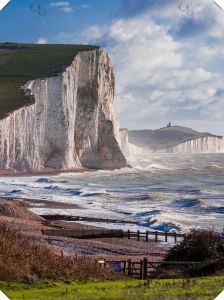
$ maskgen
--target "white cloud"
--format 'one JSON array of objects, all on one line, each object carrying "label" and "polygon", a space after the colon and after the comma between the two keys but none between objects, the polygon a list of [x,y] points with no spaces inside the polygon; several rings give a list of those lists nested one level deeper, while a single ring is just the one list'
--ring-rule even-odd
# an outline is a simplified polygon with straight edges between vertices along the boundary
[{"label": "white cloud", "polygon": [[71,5],[70,1],[60,1],[56,2],[51,2],[49,5],[50,7],[59,9],[59,10],[64,12],[66,13],[70,13],[74,11],[75,10],[87,9],[91,7],[90,5],[86,4],[82,4],[78,6],[75,7]]},{"label": "white cloud", "polygon": [[52,2],[50,3],[50,7],[57,8],[66,13],[69,13],[73,12],[73,9],[69,1],[60,1],[56,2]]},{"label": "white cloud", "polygon": [[36,43],[37,44],[47,44],[48,42],[48,40],[44,38],[39,38]]},{"label": "white cloud", "polygon": [[[127,19],[121,18],[104,27],[94,26],[88,28],[77,37],[77,34],[61,33],[57,40],[61,42],[80,42],[106,45],[116,72],[116,109],[122,126],[130,128],[153,128],[162,126],[171,120],[182,125],[190,126],[200,130],[209,130],[220,134],[223,129],[220,124],[222,123],[224,105],[222,99],[217,92],[222,90],[223,85],[222,81],[223,71],[217,71],[215,66],[224,53],[222,44],[204,42],[202,35],[197,39],[184,40],[174,37],[170,30],[172,26],[168,23],[158,25],[150,15],[144,14]],[[167,15],[175,8],[170,6],[163,10],[163,15]],[[196,20],[202,17],[203,7],[198,8]],[[210,35],[212,29],[208,26],[205,39]],[[182,21],[182,14],[176,24]],[[217,9],[212,6],[212,10]]]}]

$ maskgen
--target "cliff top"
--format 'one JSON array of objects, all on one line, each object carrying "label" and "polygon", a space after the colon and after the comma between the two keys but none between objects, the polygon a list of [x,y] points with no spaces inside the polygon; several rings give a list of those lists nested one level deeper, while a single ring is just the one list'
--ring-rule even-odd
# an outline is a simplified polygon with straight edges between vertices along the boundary
[{"label": "cliff top", "polygon": [[15,43],[0,43],[0,114],[0,118],[6,116],[9,112],[29,103],[30,103],[30,98],[24,95],[23,91],[20,87],[24,85],[27,81],[42,78],[56,76],[65,70],[72,62],[75,56],[81,51],[89,51],[99,49],[95,46],[85,45],[62,45],[64,44],[56,45],[21,44]]},{"label": "cliff top", "polygon": [[171,126],[155,130],[133,130],[129,131],[129,142],[138,146],[143,147],[149,147],[155,150],[159,148],[163,148],[162,149],[176,146],[176,145],[192,140],[204,137],[210,137],[208,136],[218,137],[209,133],[199,132],[194,130],[190,128],[179,126]]}]

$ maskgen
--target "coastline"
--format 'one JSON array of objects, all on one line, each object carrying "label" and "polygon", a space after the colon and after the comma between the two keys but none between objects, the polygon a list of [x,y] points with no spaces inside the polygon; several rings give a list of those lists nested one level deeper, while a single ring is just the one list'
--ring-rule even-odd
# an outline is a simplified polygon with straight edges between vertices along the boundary
[{"label": "coastline", "polygon": [[[152,242],[138,241],[134,239],[130,240],[126,238],[111,237],[99,238],[90,238],[82,239],[64,236],[63,232],[68,231],[79,232],[95,230],[102,233],[110,232],[105,228],[81,224],[77,222],[55,221],[46,220],[43,218],[29,211],[29,205],[26,201],[16,199],[12,200],[8,199],[0,198],[0,226],[6,225],[11,227],[22,234],[28,237],[36,244],[44,244],[51,248],[56,254],[63,255],[81,256],[90,257],[96,259],[103,258],[109,260],[114,260],[139,259],[147,256],[151,261],[155,260],[159,260],[163,258],[166,252],[166,246],[159,242]],[[47,233],[55,231],[56,229],[59,234],[56,236]]]},{"label": "coastline", "polygon": [[45,168],[44,170],[38,171],[29,172],[27,171],[9,170],[0,170],[0,178],[3,177],[32,177],[45,175],[46,176],[51,176],[68,173],[77,173],[94,172],[98,170],[96,169],[90,169],[86,168],[78,169],[58,170],[57,169]]}]

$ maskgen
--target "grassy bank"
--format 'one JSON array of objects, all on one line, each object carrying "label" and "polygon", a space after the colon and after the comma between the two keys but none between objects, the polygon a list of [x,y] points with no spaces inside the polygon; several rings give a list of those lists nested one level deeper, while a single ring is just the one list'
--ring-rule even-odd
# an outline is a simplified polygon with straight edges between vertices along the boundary
[{"label": "grassy bank", "polygon": [[4,117],[7,113],[31,102],[30,98],[25,96],[24,92],[20,87],[24,85],[27,81],[42,78],[55,76],[65,70],[65,68],[71,64],[75,56],[81,51],[86,51],[95,49],[98,47],[81,45],[48,45],[26,44],[19,44],[9,43],[1,44],[0,42],[0,78],[1,82],[0,91],[0,118]]},{"label": "grassy bank", "polygon": [[32,284],[19,283],[8,283],[0,282],[0,289],[4,291],[10,299],[15,300],[23,299],[36,300],[51,300],[55,299],[72,300],[102,300],[106,299],[113,300],[140,300],[148,299],[151,300],[159,299],[174,300],[180,299],[209,300],[214,299],[224,288],[224,277],[208,277],[210,278],[187,279],[165,280],[151,280],[147,282],[139,281],[113,281],[77,283],[64,283],[48,282]]}]

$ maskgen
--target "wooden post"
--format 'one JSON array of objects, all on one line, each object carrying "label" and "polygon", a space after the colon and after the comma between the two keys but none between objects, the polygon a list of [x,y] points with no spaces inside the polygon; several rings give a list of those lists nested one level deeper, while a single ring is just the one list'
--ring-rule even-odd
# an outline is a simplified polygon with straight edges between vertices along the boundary
[{"label": "wooden post", "polygon": [[177,235],[175,231],[174,236],[175,245],[177,242]]},{"label": "wooden post", "polygon": [[144,261],[140,260],[140,268],[139,279],[142,280],[143,278],[143,262]]},{"label": "wooden post", "polygon": [[148,269],[148,262],[147,258],[144,258],[143,261],[143,278],[141,279],[146,280],[147,280],[148,274],[147,275],[148,271],[147,273]]},{"label": "wooden post", "polygon": [[126,272],[126,261],[124,261],[123,269],[123,273],[125,276]]},{"label": "wooden post", "polygon": [[169,241],[168,240],[168,235],[166,231],[165,233],[165,242]]},{"label": "wooden post", "polygon": [[130,241],[130,230],[128,230],[128,238]]},{"label": "wooden post", "polygon": [[140,231],[138,229],[137,234],[137,239],[139,242],[140,238]]},{"label": "wooden post", "polygon": [[148,242],[148,231],[146,231],[146,242]]},{"label": "wooden post", "polygon": [[158,240],[158,232],[156,230],[155,235],[155,242],[159,241]]},{"label": "wooden post", "polygon": [[132,275],[132,265],[131,260],[130,258],[127,262],[128,266],[128,270],[127,275],[130,276]]}]

